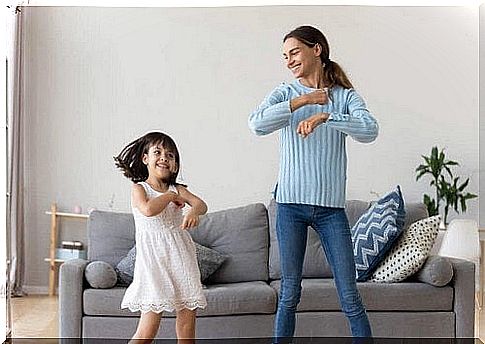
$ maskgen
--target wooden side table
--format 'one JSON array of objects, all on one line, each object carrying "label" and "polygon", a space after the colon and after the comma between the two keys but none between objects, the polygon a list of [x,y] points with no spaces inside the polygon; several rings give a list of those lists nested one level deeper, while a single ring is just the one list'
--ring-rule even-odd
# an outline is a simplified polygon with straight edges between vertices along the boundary
[{"label": "wooden side table", "polygon": [[56,287],[55,282],[58,268],[57,264],[62,264],[65,260],[60,259],[56,259],[56,253],[58,232],[57,223],[58,223],[58,219],[63,217],[67,218],[82,219],[88,219],[89,215],[85,214],[81,214],[62,212],[58,212],[56,202],[51,205],[51,210],[44,212],[48,215],[51,215],[50,242],[49,254],[49,258],[46,258],[43,260],[49,262],[50,269],[49,270],[49,295],[51,296],[55,295]]}]

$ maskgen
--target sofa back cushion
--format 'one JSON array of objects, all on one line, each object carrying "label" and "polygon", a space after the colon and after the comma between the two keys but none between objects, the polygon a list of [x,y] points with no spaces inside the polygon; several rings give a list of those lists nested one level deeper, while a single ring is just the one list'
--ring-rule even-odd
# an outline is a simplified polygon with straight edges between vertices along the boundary
[{"label": "sofa back cushion", "polygon": [[247,281],[268,280],[268,250],[269,246],[268,231],[268,217],[265,205],[260,203],[210,213],[201,218],[198,228],[191,232],[194,241],[211,248],[225,255],[227,258],[218,270],[207,279],[207,284],[240,282]]},{"label": "sofa back cushion", "polygon": [[132,213],[120,213],[95,210],[90,213],[87,226],[88,234],[88,260],[93,261],[97,260],[106,262],[115,267],[118,263],[130,250],[134,246],[135,238],[135,227]]},{"label": "sofa back cushion", "polygon": [[[303,268],[303,277],[314,278],[324,278],[333,277],[332,272],[325,255],[318,236],[314,230],[309,227],[306,250]],[[268,211],[270,230],[269,267],[269,275],[270,279],[280,279],[281,275],[278,245],[276,234],[276,202],[272,199],[268,206]],[[345,205],[345,209],[349,222],[350,228],[354,225],[360,217],[373,203],[357,200],[348,200]],[[410,203],[405,205],[406,214],[404,228],[408,227],[411,223],[429,216],[425,205],[421,203]]]},{"label": "sofa back cushion", "polygon": [[427,207],[422,203],[405,203],[405,209],[406,213],[404,226],[405,230],[407,228],[413,223],[419,220],[425,219],[429,216],[428,214]]},{"label": "sofa back cushion", "polygon": [[[224,254],[227,258],[219,269],[204,282],[208,284],[264,280],[268,280],[268,249],[269,245],[268,232],[268,219],[266,207],[261,203],[210,213],[202,217],[198,228],[189,231],[195,242]],[[97,260],[104,261],[115,267],[134,245],[135,241],[135,227],[132,213],[119,213],[95,210],[91,212],[88,222],[88,259],[92,261]]]}]

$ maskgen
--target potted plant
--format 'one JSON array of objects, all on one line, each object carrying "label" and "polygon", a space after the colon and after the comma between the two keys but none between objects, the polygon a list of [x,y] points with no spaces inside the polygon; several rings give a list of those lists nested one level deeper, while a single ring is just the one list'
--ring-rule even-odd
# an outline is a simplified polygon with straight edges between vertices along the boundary
[{"label": "potted plant", "polygon": [[477,195],[465,191],[469,183],[469,178],[460,184],[460,177],[455,177],[451,169],[452,166],[459,166],[457,161],[447,160],[443,148],[440,152],[436,146],[432,148],[430,156],[421,155],[425,162],[424,164],[420,164],[416,169],[416,182],[422,177],[429,174],[432,177],[429,185],[435,188],[435,198],[424,193],[423,201],[426,206],[430,216],[439,215],[440,207],[444,201],[444,215],[443,219],[445,226],[447,223],[447,218],[450,207],[457,212],[466,212],[466,201],[477,197]]}]

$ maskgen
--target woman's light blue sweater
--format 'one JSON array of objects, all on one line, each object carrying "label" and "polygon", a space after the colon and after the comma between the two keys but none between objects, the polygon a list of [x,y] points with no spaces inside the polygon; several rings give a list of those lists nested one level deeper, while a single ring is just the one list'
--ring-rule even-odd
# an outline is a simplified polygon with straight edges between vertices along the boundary
[{"label": "woman's light blue sweater", "polygon": [[[347,160],[346,153],[346,138],[348,134],[358,142],[370,143],[378,136],[378,125],[376,120],[367,109],[364,101],[354,89],[346,89],[340,86],[335,86],[329,91],[331,100],[325,105],[306,105],[296,110],[292,113],[290,109],[290,100],[302,95],[317,90],[303,85],[299,80],[295,80],[289,84],[283,83],[277,87],[270,93],[250,116],[248,121],[250,129],[257,135],[266,135],[278,130],[280,131],[280,163],[276,197],[277,202],[315,205],[341,208],[345,205]],[[300,137],[296,131],[299,122],[317,113],[325,112],[330,114],[327,122],[317,127],[310,135],[305,138]]]}]

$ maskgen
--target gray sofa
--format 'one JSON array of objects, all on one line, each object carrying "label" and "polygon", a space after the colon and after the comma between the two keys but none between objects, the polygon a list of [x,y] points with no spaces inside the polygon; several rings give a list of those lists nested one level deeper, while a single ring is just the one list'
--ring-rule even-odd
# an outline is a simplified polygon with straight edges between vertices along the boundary
[{"label": "gray sofa", "polygon": [[[280,274],[278,250],[274,224],[274,202],[267,206],[259,203],[207,214],[202,220],[199,228],[191,232],[195,241],[225,254],[228,258],[206,283],[207,309],[198,312],[197,338],[263,338],[271,337],[276,309]],[[60,338],[130,338],[136,329],[138,315],[119,308],[125,289],[118,286],[108,289],[94,289],[89,287],[84,276],[84,270],[89,261],[101,260],[115,266],[134,244],[134,222],[131,214],[93,211],[88,221],[88,260],[73,260],[65,262],[60,269],[59,305]],[[465,337],[470,338],[474,336],[474,264],[465,260],[451,259],[454,272],[453,280],[443,288],[412,280],[391,284],[367,282],[357,284],[365,304],[375,337]],[[301,302],[298,307],[296,337],[341,337],[350,335],[346,320],[340,308],[330,269],[316,234],[310,229],[304,265]],[[362,201],[348,201],[345,207],[352,226],[370,204]],[[175,319],[172,314],[166,313],[161,324],[158,338],[175,338]],[[406,225],[427,216],[426,208],[421,204],[406,204]]]}]

